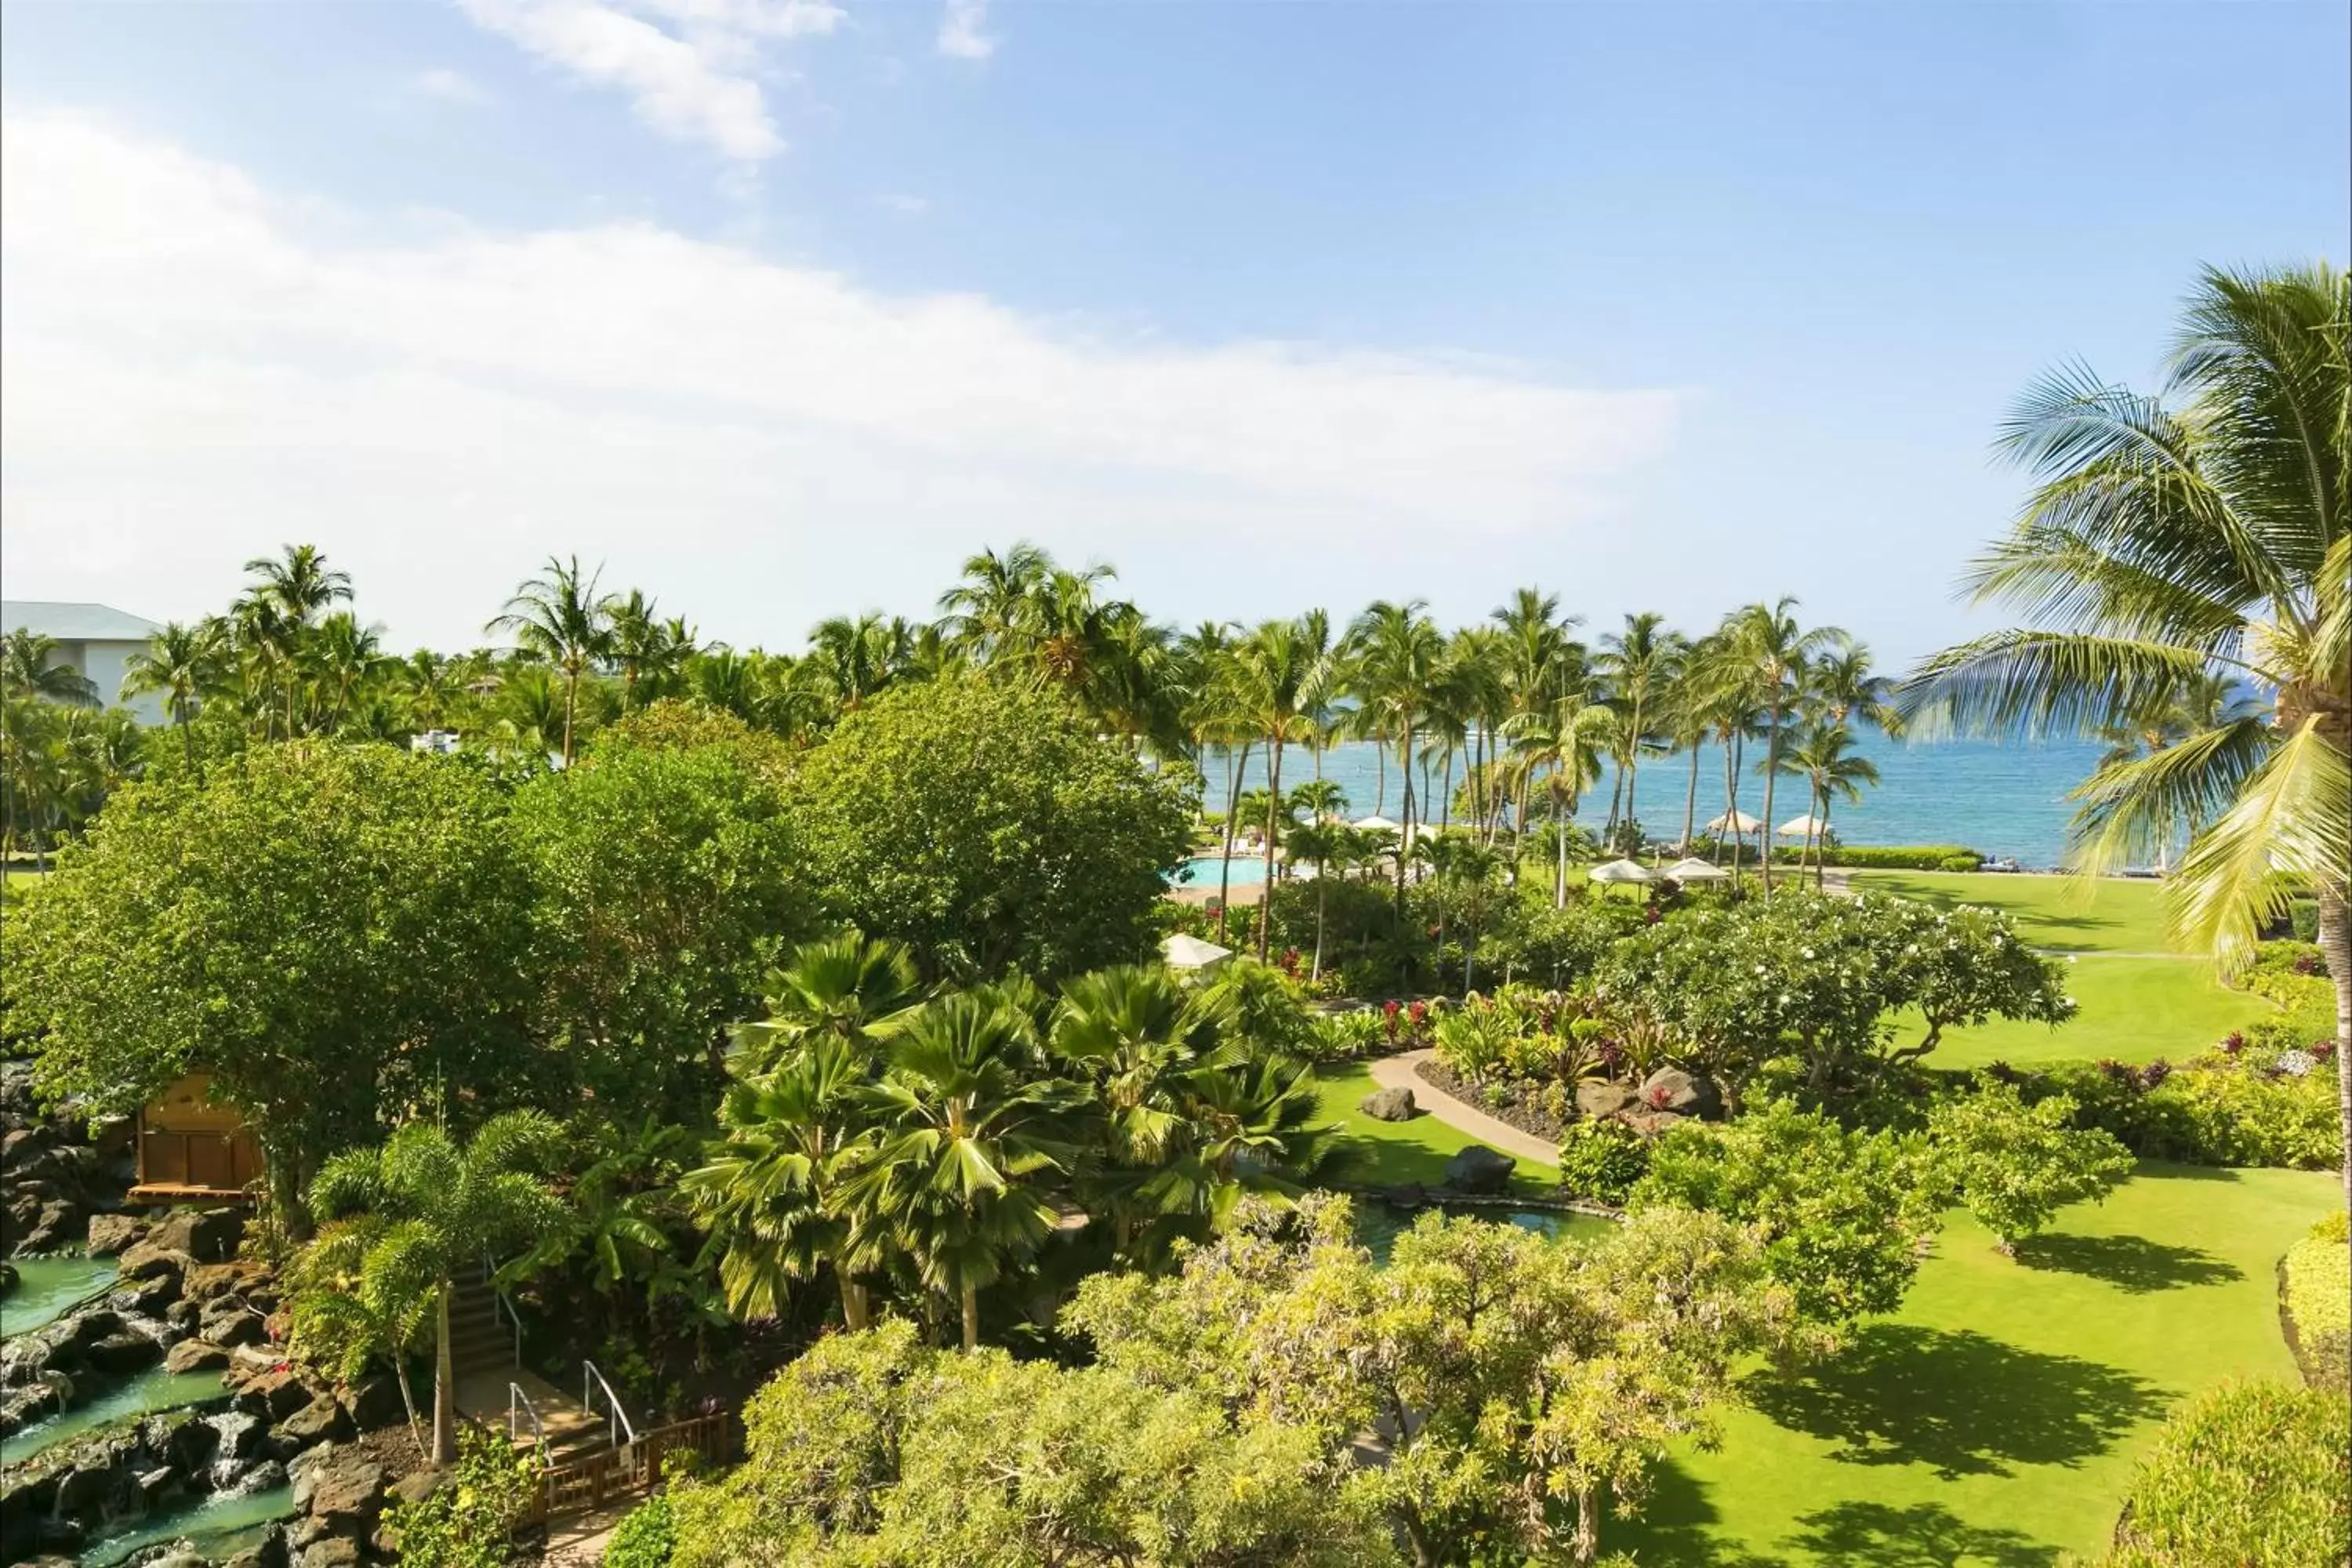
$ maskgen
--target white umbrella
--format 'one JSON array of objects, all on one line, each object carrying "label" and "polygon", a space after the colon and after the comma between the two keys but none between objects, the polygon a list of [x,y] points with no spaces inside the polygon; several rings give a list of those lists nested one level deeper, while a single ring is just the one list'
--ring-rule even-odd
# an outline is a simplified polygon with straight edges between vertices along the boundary
[{"label": "white umbrella", "polygon": [[1734,829],[1743,835],[1757,832],[1763,825],[1762,821],[1745,813],[1736,811],[1716,817],[1706,825],[1710,833],[1721,834],[1728,829]]},{"label": "white umbrella", "polygon": [[1811,814],[1781,824],[1776,831],[1780,837],[1810,837],[1827,826],[1826,823]]},{"label": "white umbrella", "polygon": [[1356,829],[1376,831],[1397,831],[1401,824],[1374,814],[1355,821],[1352,825]]},{"label": "white umbrella", "polygon": [[1687,858],[1658,873],[1662,878],[1678,882],[1710,881],[1728,879],[1730,873],[1706,861],[1694,858]]},{"label": "white umbrella", "polygon": [[1608,884],[1645,883],[1654,879],[1654,873],[1633,861],[1621,858],[1601,864],[1591,868],[1589,875],[1592,881]]},{"label": "white umbrella", "polygon": [[1232,951],[1183,933],[1177,933],[1167,938],[1161,945],[1164,960],[1170,968],[1181,970],[1211,970],[1232,956]]}]

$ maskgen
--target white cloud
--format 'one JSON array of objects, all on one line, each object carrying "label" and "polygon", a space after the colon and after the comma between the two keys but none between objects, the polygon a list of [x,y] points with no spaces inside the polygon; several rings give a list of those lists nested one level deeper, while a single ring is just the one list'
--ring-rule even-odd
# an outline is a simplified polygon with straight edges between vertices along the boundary
[{"label": "white cloud", "polygon": [[760,81],[767,43],[831,33],[845,14],[828,0],[459,0],[466,14],[480,26],[583,81],[625,91],[639,119],[664,136],[708,144],[730,159],[754,163],[784,150]]},{"label": "white cloud", "polygon": [[929,211],[929,204],[926,197],[902,193],[887,193],[876,197],[877,205],[892,213],[907,217],[920,216]]},{"label": "white cloud", "polygon": [[1448,572],[1484,561],[1508,581],[1557,574],[1612,513],[1612,488],[1664,448],[1677,406],[1672,393],[1570,389],[1491,363],[1267,342],[1192,346],[1044,321],[971,295],[885,296],[842,277],[646,226],[381,234],[369,217],[278,198],[236,171],[81,118],[28,114],[2,127],[0,440],[8,578],[26,595],[105,600],[157,618],[198,614],[227,597],[238,562],[290,540],[314,540],[359,576],[369,612],[406,638],[467,646],[514,582],[551,551],[577,552],[738,643],[793,647],[819,614],[871,604],[919,611],[971,548],[1031,536],[1071,556],[1108,555],[1139,578],[1196,585],[1229,615],[1424,590]]},{"label": "white cloud", "polygon": [[997,40],[984,32],[986,21],[986,0],[948,0],[935,45],[940,54],[957,58],[985,59],[993,54]]},{"label": "white cloud", "polygon": [[454,69],[437,68],[418,73],[410,82],[411,89],[419,95],[468,106],[478,106],[490,102],[490,95],[477,82]]}]

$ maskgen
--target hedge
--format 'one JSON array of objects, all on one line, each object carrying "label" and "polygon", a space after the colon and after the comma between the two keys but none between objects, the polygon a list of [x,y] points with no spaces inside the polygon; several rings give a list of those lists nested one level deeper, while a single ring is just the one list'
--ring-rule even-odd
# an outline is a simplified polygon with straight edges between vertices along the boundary
[{"label": "hedge", "polygon": [[2025,1071],[1996,1063],[1993,1073],[2019,1085],[2029,1102],[2060,1092],[2076,1100],[2075,1124],[2105,1130],[2141,1158],[2199,1164],[2332,1169],[2341,1164],[2342,1146],[2333,1063],[2305,1060],[2301,1075],[2280,1069],[2281,1053],[2260,1053],[2250,1047],[2235,1055],[2219,1054],[2177,1067],[2160,1061],[2142,1067],[2115,1062],[2058,1062]]},{"label": "hedge", "polygon": [[2283,1265],[2283,1295],[2307,1380],[2315,1386],[2344,1392],[2352,1382],[2352,1248],[2347,1248],[2347,1215],[2340,1210],[2323,1221],[2288,1252]]},{"label": "hedge", "polygon": [[[1837,845],[1827,849],[1822,863],[1834,868],[1855,869],[1975,871],[1980,868],[1985,858],[1979,852],[1958,845],[1874,847]],[[1800,847],[1775,846],[1771,857],[1774,866],[1796,866],[1801,858],[1811,864]],[[1715,840],[1703,838],[1693,843],[1692,853],[1701,858],[1712,858],[1719,847]],[[1752,845],[1742,851],[1741,865],[1754,865],[1756,858]]]}]

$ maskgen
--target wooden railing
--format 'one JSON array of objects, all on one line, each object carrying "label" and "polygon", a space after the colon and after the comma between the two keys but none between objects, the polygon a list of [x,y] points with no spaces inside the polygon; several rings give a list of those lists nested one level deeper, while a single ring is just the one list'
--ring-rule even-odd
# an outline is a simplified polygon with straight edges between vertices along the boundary
[{"label": "wooden railing", "polygon": [[626,1444],[551,1467],[541,1477],[537,1519],[547,1521],[596,1509],[612,1500],[647,1492],[662,1479],[665,1463],[671,1454],[688,1450],[712,1465],[727,1463],[734,1455],[735,1417],[720,1413],[693,1418],[650,1430]]}]

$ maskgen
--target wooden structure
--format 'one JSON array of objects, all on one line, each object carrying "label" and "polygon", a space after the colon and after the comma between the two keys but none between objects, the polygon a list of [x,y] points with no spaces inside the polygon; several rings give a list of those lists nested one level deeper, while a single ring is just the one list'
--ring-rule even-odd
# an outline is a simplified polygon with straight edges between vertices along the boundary
[{"label": "wooden structure", "polygon": [[258,1142],[236,1110],[209,1100],[210,1075],[190,1072],[138,1112],[135,1142],[137,1182],[127,1195],[131,1203],[247,1201],[251,1186],[264,1176],[264,1160]]},{"label": "wooden structure", "polygon": [[670,1454],[690,1451],[713,1467],[729,1462],[736,1452],[736,1420],[725,1412],[693,1418],[656,1428],[618,1447],[609,1447],[555,1465],[542,1472],[533,1520],[544,1521],[601,1508],[607,1502],[649,1492],[663,1478],[663,1468]]}]

